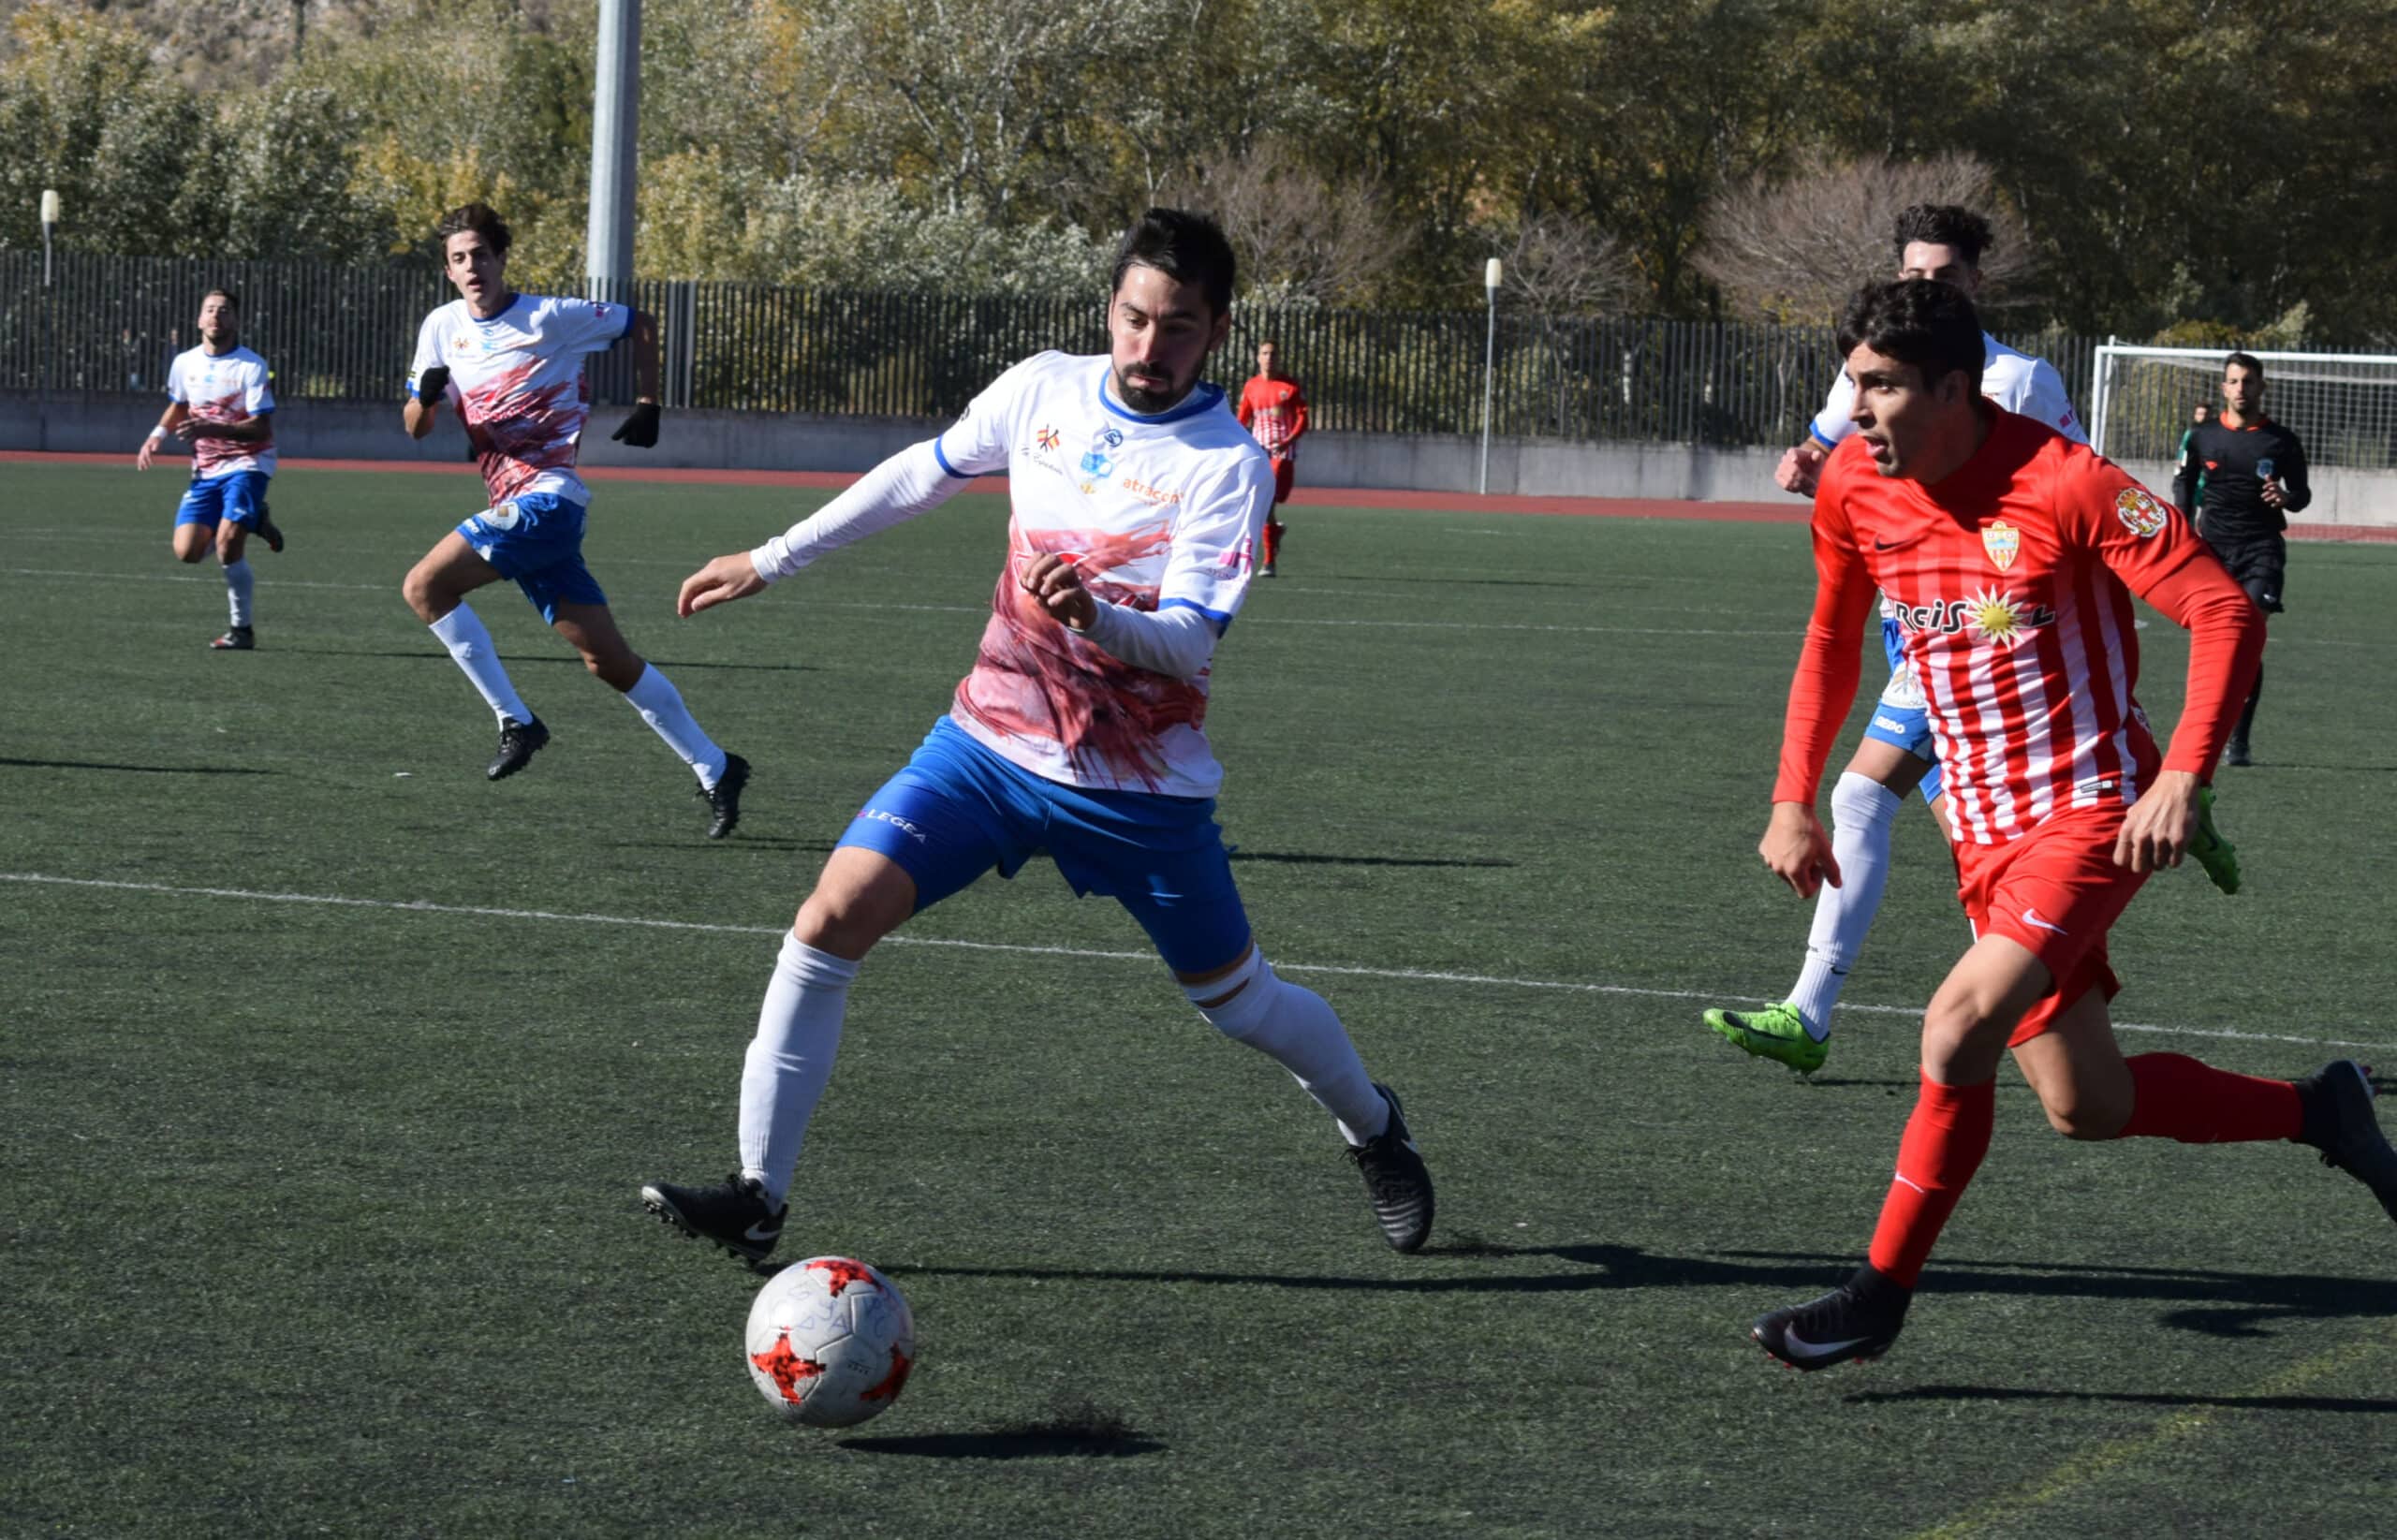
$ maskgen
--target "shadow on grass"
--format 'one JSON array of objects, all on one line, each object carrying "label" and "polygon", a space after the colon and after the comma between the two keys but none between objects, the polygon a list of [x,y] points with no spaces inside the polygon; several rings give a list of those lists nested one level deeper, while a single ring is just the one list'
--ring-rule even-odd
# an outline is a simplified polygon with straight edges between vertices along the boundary
[{"label": "shadow on grass", "polygon": [[[1845,1280],[1856,1264],[1850,1255],[1742,1252],[1673,1256],[1605,1242],[1537,1248],[1491,1244],[1464,1237],[1417,1254],[1423,1262],[1564,1262],[1575,1269],[1533,1272],[1446,1269],[1432,1276],[1372,1278],[1326,1274],[893,1265],[892,1272],[945,1276],[1135,1283],[1213,1283],[1311,1290],[1354,1290],[1400,1295],[1577,1293],[1613,1290],[1735,1287],[1766,1293],[1759,1305],[1778,1303],[1771,1294],[1820,1292]],[[2397,1314],[2397,1281],[2186,1269],[1950,1261],[1936,1263],[1921,1283],[1925,1294],[1983,1294],[2014,1297],[2154,1301],[2166,1306],[2160,1325],[2222,1338],[2257,1336],[2277,1322],[2350,1318],[2381,1319]]]},{"label": "shadow on grass", "polygon": [[279,770],[247,767],[212,767],[144,765],[0,757],[0,767],[59,769],[140,773],[197,775],[273,775],[285,773]]},{"label": "shadow on grass", "polygon": [[2239,1410],[2397,1414],[2397,1399],[2307,1396],[2284,1394],[2245,1396],[2134,1392],[2072,1391],[2026,1388],[1954,1386],[1924,1386],[1898,1391],[1854,1393],[1844,1398],[1855,1403],[1931,1401],[2059,1401],[2179,1407],[2204,1406]]},{"label": "shadow on grass", "polygon": [[[2287,1320],[2380,1319],[2397,1314],[2397,1281],[2297,1274],[2259,1274],[2184,1269],[2064,1264],[2023,1264],[1958,1259],[1935,1262],[1921,1283],[1924,1293],[2155,1301],[2166,1306],[2158,1323],[2171,1328],[2221,1337],[2262,1337],[2269,1327]],[[1772,1262],[1801,1260],[1795,1254],[1729,1253],[1727,1257]]]},{"label": "shadow on grass", "polygon": [[796,852],[831,853],[836,843],[825,840],[804,840],[779,836],[753,835],[743,829],[721,841],[708,841],[697,834],[686,840],[629,840],[604,842],[601,847],[626,850],[701,850],[712,854],[742,852],[782,855]]},{"label": "shadow on grass", "polygon": [[[277,653],[451,662],[449,653],[437,650],[379,650],[276,645]],[[793,672],[821,671],[813,665],[664,659],[652,657],[645,660],[662,670],[731,670]],[[518,652],[507,654],[504,660],[507,668],[548,666],[571,667],[581,672],[585,667],[579,655],[548,652]]]},{"label": "shadow on grass", "polygon": [[1584,589],[1594,586],[1586,582],[1560,579],[1538,579],[1476,578],[1454,576],[1429,578],[1407,577],[1380,573],[1353,575],[1310,575],[1311,580],[1330,582],[1419,584],[1436,586],[1446,589],[1484,586],[1529,586],[1573,589]]},{"label": "shadow on grass", "polygon": [[1235,848],[1228,858],[1234,862],[1252,861],[1286,864],[1322,864],[1370,867],[1476,868],[1512,868],[1518,863],[1494,858],[1453,858],[1327,855],[1311,853],[1246,851]]},{"label": "shadow on grass", "polygon": [[1168,1447],[1162,1441],[1140,1433],[1125,1417],[1085,1401],[1058,1406],[1047,1421],[971,1433],[935,1433],[842,1440],[843,1447],[862,1452],[965,1459],[1013,1459],[1045,1458],[1122,1458],[1159,1452]]}]

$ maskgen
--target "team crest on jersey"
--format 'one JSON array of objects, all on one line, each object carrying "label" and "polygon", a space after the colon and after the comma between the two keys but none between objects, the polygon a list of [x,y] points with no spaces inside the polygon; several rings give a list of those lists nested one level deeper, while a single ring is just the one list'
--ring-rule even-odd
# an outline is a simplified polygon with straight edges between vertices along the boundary
[{"label": "team crest on jersey", "polygon": [[2140,488],[2125,488],[2116,497],[2116,511],[2123,524],[2133,534],[2141,538],[2150,538],[2163,531],[2169,520],[2165,508],[2152,494]]},{"label": "team crest on jersey", "polygon": [[1990,561],[2001,571],[2009,569],[2021,549],[2021,531],[2000,520],[1993,521],[1981,531],[1981,540]]}]

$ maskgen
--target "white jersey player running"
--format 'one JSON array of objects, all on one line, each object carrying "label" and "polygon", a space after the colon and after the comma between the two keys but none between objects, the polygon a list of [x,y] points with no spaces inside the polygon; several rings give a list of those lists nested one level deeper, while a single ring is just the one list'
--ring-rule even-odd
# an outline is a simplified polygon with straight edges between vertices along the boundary
[{"label": "white jersey player running", "polygon": [[489,506],[445,535],[406,576],[403,594],[496,714],[501,741],[485,774],[494,781],[520,771],[549,741],[549,730],[517,696],[486,628],[464,599],[468,592],[501,579],[512,580],[598,678],[625,696],[643,719],[694,772],[710,809],[709,838],[724,838],[737,826],[749,764],[716,745],[692,717],[675,686],[628,645],[580,553],[590,491],[574,472],[590,401],[583,359],[629,337],[634,352],[638,404],[612,436],[638,447],[654,447],[659,421],[657,334],[653,318],[625,306],[517,293],[504,283],[510,233],[495,211],[476,202],[446,213],[438,226],[446,270],[461,298],[429,315],[419,330],[403,421],[412,438],[424,438],[445,404],[457,410],[487,487]]},{"label": "white jersey player running", "polygon": [[749,595],[841,547],[930,510],[983,473],[1009,476],[1008,547],[975,665],[911,761],[864,802],[785,937],[741,1078],[738,1170],[717,1186],[646,1185],[644,1206],[680,1229],[757,1263],[780,1238],[796,1162],[842,1034],[847,990],[867,951],[908,917],[995,870],[1008,878],[1043,848],[1078,893],[1112,896],[1141,925],[1206,1021],[1278,1061],[1333,1119],[1360,1169],[1384,1239],[1400,1252],[1419,1249],[1433,1222],[1433,1186],[1393,1095],[1370,1078],[1337,1017],[1319,996],[1276,976],[1253,938],[1213,813],[1221,774],[1203,730],[1213,652],[1244,600],[1274,486],[1270,462],[1200,372],[1228,330],[1233,254],[1211,219],[1155,208],[1131,226],[1118,253],[1109,314],[1110,357],[1041,354],[1003,374],[949,430],[885,462],[812,517],[754,550],[720,557],[683,584],[683,614]]},{"label": "white jersey player running", "polygon": [[176,559],[193,565],[213,550],[218,558],[228,595],[229,627],[209,644],[215,650],[254,650],[253,601],[256,579],[245,554],[248,533],[254,530],[278,553],[286,544],[267,507],[267,488],[277,464],[272,425],[275,406],[270,369],[260,355],[240,344],[240,305],[235,294],[213,288],[203,298],[196,326],[203,345],[177,355],[169,364],[167,391],[171,403],[137,451],[137,469],[148,470],[160,445],[172,435],[191,444],[192,477],[179,506],[171,538]]},{"label": "white jersey player running", "polygon": [[[1831,1012],[1886,892],[1892,822],[1907,793],[1918,788],[1945,833],[1948,830],[1926,707],[1912,673],[1900,660],[1898,627],[1884,599],[1884,640],[1891,673],[1862,741],[1829,799],[1834,815],[1833,865],[1819,893],[1801,971],[1788,1001],[1757,1012],[1714,1007],[1702,1013],[1710,1029],[1744,1049],[1810,1075],[1826,1062]],[[1993,241],[1988,221],[1960,205],[1913,205],[1898,214],[1893,235],[1901,279],[1932,279],[1977,295],[1981,285],[1980,258]],[[2016,351],[1986,334],[1982,394],[2010,412],[2038,420],[2076,442],[2087,442],[2058,374],[2047,361]],[[1828,452],[1855,432],[1855,382],[1843,370],[1811,427],[1809,439],[1785,453],[1775,477],[1783,489],[1810,495]]]}]

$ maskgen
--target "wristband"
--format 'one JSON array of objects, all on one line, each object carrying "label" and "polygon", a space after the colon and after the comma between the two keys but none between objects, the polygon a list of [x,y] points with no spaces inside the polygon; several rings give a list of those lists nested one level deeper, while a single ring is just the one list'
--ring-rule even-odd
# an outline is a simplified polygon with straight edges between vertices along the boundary
[{"label": "wristband", "polygon": [[168,431],[162,426],[154,426],[147,437],[152,441],[160,441],[168,437]]}]

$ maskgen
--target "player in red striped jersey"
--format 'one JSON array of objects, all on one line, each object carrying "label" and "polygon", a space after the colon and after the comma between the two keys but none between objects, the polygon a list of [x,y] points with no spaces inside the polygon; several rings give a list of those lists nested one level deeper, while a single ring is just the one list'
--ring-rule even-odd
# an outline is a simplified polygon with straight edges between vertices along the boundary
[{"label": "player in red striped jersey", "polygon": [[1308,408],[1301,385],[1278,369],[1278,345],[1271,339],[1260,343],[1257,351],[1257,374],[1245,382],[1234,410],[1237,419],[1270,455],[1275,484],[1273,507],[1264,527],[1263,558],[1257,576],[1275,577],[1279,545],[1287,526],[1277,518],[1278,508],[1288,501],[1294,483],[1296,445],[1307,429]]},{"label": "player in red striped jersey", "polygon": [[[1945,767],[1963,902],[1977,937],[1925,1010],[1919,1095],[1865,1266],[1836,1291],[1758,1318],[1752,1334],[1771,1354],[1801,1370],[1880,1355],[1896,1338],[1928,1253],[1990,1145],[1996,1067],[2007,1049],[2058,1131],[2077,1139],[2159,1137],[2190,1143],[2300,1139],[2364,1182],[2397,1218],[2397,1155],[2378,1130],[2365,1070],[2341,1061],[2296,1083],[2228,1074],[2177,1053],[2122,1056],[2106,1008],[2119,983],[2108,963],[2107,932],[2151,871],[2180,862],[2197,828],[2200,781],[2227,738],[2261,652],[2259,614],[2189,525],[2101,456],[1980,396],[1981,330],[1968,297],[1946,285],[1914,279],[1860,290],[1841,325],[1859,433],[1826,462],[1814,513],[1816,600],[1791,690],[1771,826],[1759,849],[1768,866],[1804,897],[1839,873],[1814,804],[1828,754],[1853,700],[1875,585],[1892,599]],[[2138,701],[2133,594],[2192,632],[2186,705],[2169,749],[2160,753]]]}]

